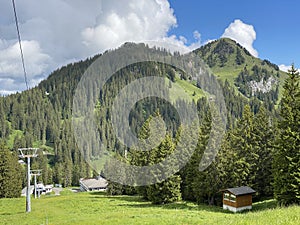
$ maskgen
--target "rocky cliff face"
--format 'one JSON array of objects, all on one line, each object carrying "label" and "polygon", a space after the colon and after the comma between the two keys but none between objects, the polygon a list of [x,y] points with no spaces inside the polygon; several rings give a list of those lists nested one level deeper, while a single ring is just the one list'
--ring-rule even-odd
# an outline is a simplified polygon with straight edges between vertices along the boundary
[{"label": "rocky cliff face", "polygon": [[248,83],[248,84],[252,91],[252,96],[254,96],[256,92],[268,93],[277,85],[279,81],[275,78],[273,77],[269,77],[266,81],[263,77],[259,82],[253,80],[249,82]]}]

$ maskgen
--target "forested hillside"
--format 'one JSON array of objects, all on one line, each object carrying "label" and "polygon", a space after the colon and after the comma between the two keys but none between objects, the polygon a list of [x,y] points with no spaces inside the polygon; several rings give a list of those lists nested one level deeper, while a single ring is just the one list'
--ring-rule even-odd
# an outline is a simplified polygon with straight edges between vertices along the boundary
[{"label": "forested hillside", "polygon": [[[157,98],[147,98],[137,103],[131,112],[129,120],[131,128],[140,139],[147,139],[147,130],[152,117],[159,115],[167,122],[167,135],[160,145],[147,153],[137,153],[119,143],[112,130],[110,114],[113,99],[123,87],[138,78],[149,76],[154,73],[165,79],[169,92],[175,92],[182,88],[193,100],[188,104],[194,104],[197,109],[200,121],[198,145],[189,163],[177,173],[162,183],[136,189],[112,183],[109,190],[111,194],[131,194],[138,193],[155,203],[164,203],[184,199],[211,204],[218,204],[220,200],[220,189],[234,186],[249,185],[257,191],[256,199],[272,197],[274,178],[278,198],[282,198],[280,185],[287,179],[291,184],[295,193],[292,198],[299,202],[299,160],[299,126],[291,125],[297,133],[293,140],[294,153],[287,160],[286,170],[294,174],[287,178],[278,178],[284,174],[274,176],[272,165],[274,158],[279,161],[284,152],[284,144],[277,138],[283,131],[278,128],[283,125],[279,115],[293,117],[296,124],[299,113],[299,75],[296,74],[291,82],[297,87],[293,97],[297,103],[290,111],[291,115],[281,115],[280,99],[289,99],[288,80],[283,90],[283,82],[287,75],[280,71],[278,67],[268,61],[255,58],[245,49],[230,39],[221,39],[206,45],[195,51],[209,66],[221,85],[227,110],[227,131],[220,150],[215,160],[205,171],[199,173],[199,163],[207,144],[211,129],[212,117],[208,101],[197,82],[180,70],[169,65],[154,62],[136,63],[118,71],[104,87],[105,91],[99,95],[95,110],[100,140],[107,145],[107,150],[124,161],[133,165],[142,166],[158,162],[174,151],[180,133],[181,125],[178,116],[170,103]],[[39,147],[41,151],[38,158],[34,159],[32,169],[43,169],[41,180],[45,183],[60,183],[64,186],[78,185],[79,178],[94,176],[98,171],[93,171],[85,161],[76,144],[72,124],[72,105],[74,92],[84,72],[101,54],[90,59],[62,67],[53,73],[36,87],[30,90],[0,98],[0,138],[3,147],[15,151],[20,147]],[[93,156],[96,144],[87,143],[87,152]],[[188,101],[179,95],[171,100],[177,104]],[[281,142],[280,154],[277,149]],[[289,167],[289,161],[294,165]],[[167,51],[161,50],[167,55]]]}]

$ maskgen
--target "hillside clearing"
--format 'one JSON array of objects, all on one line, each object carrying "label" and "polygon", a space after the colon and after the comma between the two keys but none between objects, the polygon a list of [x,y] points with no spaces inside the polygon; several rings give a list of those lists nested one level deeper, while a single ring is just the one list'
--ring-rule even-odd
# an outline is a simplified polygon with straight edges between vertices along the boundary
[{"label": "hillside clearing", "polygon": [[131,224],[227,224],[274,224],[297,224],[300,220],[300,206],[294,206],[287,208],[275,208],[275,201],[267,201],[254,204],[252,212],[248,212],[236,214],[225,211],[219,207],[211,207],[203,205],[199,206],[193,203],[185,202],[163,205],[162,206],[152,205],[148,202],[143,201],[137,196],[123,196],[109,197],[102,193],[72,193],[64,190],[61,196],[44,196],[40,199],[32,199],[32,212],[28,214],[24,212],[25,210],[25,198],[11,199],[0,199],[0,224]]}]

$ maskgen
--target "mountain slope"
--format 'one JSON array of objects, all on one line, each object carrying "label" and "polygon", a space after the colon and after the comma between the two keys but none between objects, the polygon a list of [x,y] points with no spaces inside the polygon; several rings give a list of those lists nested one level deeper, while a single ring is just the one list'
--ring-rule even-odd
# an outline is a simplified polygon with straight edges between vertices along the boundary
[{"label": "mountain slope", "polygon": [[[261,100],[265,100],[262,96],[272,91],[276,91],[278,88],[278,93],[271,100],[276,102],[280,99],[283,82],[287,74],[281,71],[280,71],[278,66],[267,60],[262,60],[253,56],[244,48],[233,40],[227,38],[223,38],[209,43],[194,51],[208,64],[208,65],[216,76],[223,81],[227,80],[237,91],[239,90],[248,98],[255,96]],[[240,90],[243,89],[249,89],[247,90]],[[240,87],[244,85],[245,87]]]},{"label": "mountain slope", "polygon": [[[31,90],[5,97],[0,97],[0,141],[3,140],[12,150],[21,147],[39,147],[49,153],[46,158],[38,157],[35,162],[35,166],[43,165],[43,181],[62,183],[66,186],[77,185],[80,177],[90,176],[91,172],[76,144],[71,121],[73,96],[76,88],[83,74],[90,65],[102,55],[97,55],[92,58],[65,66],[55,71],[45,80]],[[230,39],[221,39],[206,45],[195,51],[211,68],[213,73],[217,75],[221,81],[228,114],[228,126],[234,126],[236,119],[240,118],[245,105],[249,104],[253,112],[256,113],[261,104],[265,104],[270,112],[274,110],[274,105],[278,99],[278,94],[284,73],[278,70],[277,66],[265,60],[261,60],[250,55],[248,51]],[[122,88],[135,79],[154,74],[164,77],[172,95],[172,104],[184,93],[187,93],[195,103],[199,111],[199,117],[207,114],[207,100],[203,98],[203,92],[197,86],[196,82],[180,73],[176,68],[153,62],[147,62],[143,64],[135,64],[123,69],[116,74],[112,83],[105,86],[105,94],[101,95],[95,109],[99,123],[99,130],[101,141],[105,143],[110,151],[122,154],[126,151],[113,134],[110,118],[110,110],[112,101]],[[133,131],[137,134],[144,121],[158,109],[166,121],[170,132],[178,128],[178,117],[171,104],[155,99],[147,99],[138,103],[130,115],[130,125]],[[249,83],[258,84],[262,81],[262,89],[266,86],[271,76],[280,81],[273,83],[268,91],[259,91],[253,97]],[[87,141],[87,148],[88,154],[93,154],[94,144]],[[87,135],[86,140],[90,140]]]}]

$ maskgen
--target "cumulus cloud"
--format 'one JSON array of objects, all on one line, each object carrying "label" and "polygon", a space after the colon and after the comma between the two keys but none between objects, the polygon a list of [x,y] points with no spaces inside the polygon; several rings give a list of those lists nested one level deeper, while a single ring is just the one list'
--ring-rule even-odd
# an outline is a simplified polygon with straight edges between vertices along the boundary
[{"label": "cumulus cloud", "polygon": [[292,66],[288,66],[286,65],[283,64],[279,65],[279,68],[281,71],[288,72],[288,71],[291,67]]},{"label": "cumulus cloud", "polygon": [[120,0],[110,0],[112,1],[107,1],[102,5],[105,10],[102,14],[98,16],[97,21],[95,25],[87,28],[82,31],[83,43],[90,49],[99,49],[104,50],[110,48],[114,48],[119,46],[125,42],[139,42],[154,43],[162,47],[169,47],[173,45],[176,47],[180,47],[184,52],[191,49],[184,45],[188,42],[185,37],[168,36],[168,31],[172,28],[177,26],[177,21],[172,8],[170,6],[169,2],[165,0],[128,0],[126,4],[120,4]]},{"label": "cumulus cloud", "polygon": [[[27,71],[28,81],[31,87],[35,86],[38,81],[44,78],[53,70],[71,60],[73,61],[89,55],[80,46],[81,39],[80,34],[81,30],[89,24],[93,22],[96,16],[96,10],[99,14],[100,7],[97,8],[94,0],[89,1],[89,9],[83,7],[82,1],[56,0],[49,1],[28,0],[16,2],[24,55],[25,57],[25,63]],[[0,92],[5,94],[25,89],[24,78],[20,56],[20,52],[17,38],[12,6],[10,1],[0,1],[0,80]],[[99,0],[97,4],[99,7]],[[80,16],[81,11],[83,15]]]},{"label": "cumulus cloud", "polygon": [[[27,70],[30,83],[34,84],[58,67],[70,62],[85,58],[112,48],[116,48],[125,42],[144,42],[149,41],[158,45],[166,47],[176,45],[179,50],[188,51],[200,46],[200,36],[199,31],[195,33],[196,42],[187,47],[187,40],[183,37],[169,36],[168,33],[171,29],[177,26],[177,21],[172,8],[167,0],[89,0],[88,2],[80,0],[53,0],[49,1],[29,0],[16,2],[17,8]],[[0,1],[0,79],[2,79],[0,84],[0,92],[5,93],[16,90],[21,90],[25,88],[21,83],[23,76],[16,36],[16,32],[13,15],[12,7],[10,1]],[[13,79],[6,82],[3,79]]]},{"label": "cumulus cloud", "polygon": [[[47,69],[49,65],[51,57],[43,53],[38,42],[36,41],[22,41],[23,52],[27,54],[23,54],[29,62],[27,69],[28,74],[30,79],[35,76],[43,74]],[[0,51],[0,73],[2,78],[5,78],[5,76],[10,76],[6,78],[19,78],[21,73],[23,73],[23,69],[21,63],[20,54],[19,43],[15,43]]]},{"label": "cumulus cloud", "polygon": [[248,50],[253,56],[258,57],[258,52],[254,49],[253,44],[253,43],[256,39],[256,32],[253,26],[251,25],[246,24],[242,21],[238,19],[237,19],[232,23],[230,24],[228,28],[226,28],[224,34],[221,36],[224,37],[231,38],[240,44]]},{"label": "cumulus cloud", "polygon": [[[0,91],[0,95],[4,95],[11,94],[15,92],[17,92],[17,91],[19,87],[18,88],[16,84],[15,84],[13,79],[7,78],[3,78],[5,79],[0,78],[0,82],[1,86]],[[11,87],[8,89],[4,87],[6,87]],[[25,84],[24,87],[22,88],[25,88]]]},{"label": "cumulus cloud", "polygon": [[[287,71],[291,69],[291,65],[287,66],[287,65],[282,64],[278,66],[280,67],[278,68],[282,71],[287,72],[289,72]],[[300,69],[297,70],[300,72]]]}]

